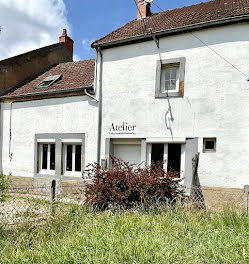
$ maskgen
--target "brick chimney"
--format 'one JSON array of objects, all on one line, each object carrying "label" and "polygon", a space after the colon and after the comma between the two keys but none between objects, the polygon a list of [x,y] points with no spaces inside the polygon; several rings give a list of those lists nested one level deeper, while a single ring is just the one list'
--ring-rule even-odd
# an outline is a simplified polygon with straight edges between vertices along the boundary
[{"label": "brick chimney", "polygon": [[73,59],[73,50],[74,42],[71,38],[67,36],[67,30],[65,29],[64,28],[62,34],[59,38],[59,42],[64,42],[69,52]]},{"label": "brick chimney", "polygon": [[137,19],[140,19],[145,18],[151,15],[151,4],[148,2],[144,0],[138,0],[138,8]]}]

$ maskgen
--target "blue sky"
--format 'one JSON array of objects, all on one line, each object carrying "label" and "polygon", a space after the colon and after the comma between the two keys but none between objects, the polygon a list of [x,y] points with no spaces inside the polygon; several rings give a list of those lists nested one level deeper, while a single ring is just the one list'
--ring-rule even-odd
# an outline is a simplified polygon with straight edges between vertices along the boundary
[{"label": "blue sky", "polygon": [[[66,7],[66,13],[67,19],[71,27],[71,36],[75,42],[74,46],[78,59],[85,59],[94,58],[95,54],[93,49],[90,48],[91,41],[95,40],[105,35],[126,23],[136,18],[137,10],[133,0],[64,0]],[[164,10],[195,4],[207,1],[193,0],[153,0],[157,5]],[[160,10],[156,6],[152,4],[152,12],[159,12]]]},{"label": "blue sky", "polygon": [[[94,50],[90,46],[91,42],[107,34],[137,17],[137,9],[134,0],[0,0],[0,23],[1,27],[0,40],[0,60],[14,56],[52,44],[57,43],[63,28],[67,28],[69,35],[75,40],[74,60],[80,60],[94,58],[95,54]],[[206,0],[153,0],[161,9],[166,10],[199,3]],[[160,11],[156,6],[152,4],[152,12],[158,12]]]}]

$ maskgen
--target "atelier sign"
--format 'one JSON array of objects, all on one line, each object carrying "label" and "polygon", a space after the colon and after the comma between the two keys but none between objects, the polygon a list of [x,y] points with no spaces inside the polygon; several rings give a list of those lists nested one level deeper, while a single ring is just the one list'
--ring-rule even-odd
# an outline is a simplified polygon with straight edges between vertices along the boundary
[{"label": "atelier sign", "polygon": [[136,126],[137,125],[129,125],[128,123],[124,122],[121,124],[116,124],[112,123],[111,126],[110,130],[109,131],[110,134],[135,134]]}]

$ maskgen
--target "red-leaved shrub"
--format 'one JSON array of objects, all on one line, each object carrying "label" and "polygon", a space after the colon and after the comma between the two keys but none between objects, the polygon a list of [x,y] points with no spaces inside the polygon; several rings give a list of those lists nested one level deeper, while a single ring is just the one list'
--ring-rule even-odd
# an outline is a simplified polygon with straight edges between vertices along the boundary
[{"label": "red-leaved shrub", "polygon": [[108,208],[117,207],[124,209],[128,209],[135,205],[149,205],[154,203],[157,201],[165,202],[183,198],[184,194],[182,188],[180,188],[180,179],[176,179],[176,173],[172,171],[167,172],[162,168],[162,164],[153,164],[150,166],[141,166],[137,168],[124,161],[118,159],[114,159],[112,169],[106,170],[102,169],[98,164],[92,164],[88,166],[88,177],[93,178],[92,183],[87,184],[86,189],[86,204],[90,204],[100,211]]}]

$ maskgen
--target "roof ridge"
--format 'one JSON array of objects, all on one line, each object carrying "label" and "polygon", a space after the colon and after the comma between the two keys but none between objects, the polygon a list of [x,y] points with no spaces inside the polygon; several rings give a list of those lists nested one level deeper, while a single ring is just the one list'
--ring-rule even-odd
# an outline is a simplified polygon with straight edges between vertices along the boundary
[{"label": "roof ridge", "polygon": [[64,62],[57,64],[56,66],[64,64],[75,64],[85,62],[95,61],[94,57],[93,59],[81,60],[78,61]]},{"label": "roof ridge", "polygon": [[[187,6],[180,7],[172,9],[165,10],[160,12],[154,13],[153,13],[149,16],[145,18],[143,18],[146,22],[146,19],[150,19],[151,17],[156,16],[160,14],[165,13],[169,11],[181,9],[183,8],[195,6],[208,3],[210,2],[214,2],[218,0],[209,0],[211,1],[202,2],[200,3]],[[118,28],[114,30],[100,38],[94,41],[91,45],[92,48],[94,46],[92,45],[96,42],[100,41],[106,37],[107,36],[116,32],[124,27],[129,24],[135,21],[139,22],[143,20],[141,20],[134,19],[124,24]]]},{"label": "roof ridge", "polygon": [[[210,1],[207,1],[203,2],[205,1],[196,4],[188,5],[184,6],[171,9],[169,9],[159,12],[154,13],[151,15],[156,15],[170,11],[182,9],[184,8],[196,6],[209,3],[211,2],[220,1],[218,0],[208,0]],[[227,1],[231,1],[233,0],[229,0]],[[148,18],[151,16],[147,17]]]},{"label": "roof ridge", "polygon": [[134,19],[130,21],[121,26],[107,34],[91,43],[91,47],[93,48],[93,44],[96,42],[100,41],[107,36],[115,32],[116,32],[127,25],[133,22],[134,21],[138,20],[136,19]]},{"label": "roof ridge", "polygon": [[[242,17],[238,20],[243,21],[248,20],[249,10],[249,0],[213,0],[209,1],[203,1],[200,3],[180,7],[172,9],[168,9],[151,15],[143,19],[144,23],[155,32],[161,32],[186,27],[192,25],[196,25],[195,29],[215,25],[210,23],[212,21],[221,21],[219,24],[233,23],[238,18]],[[133,38],[141,36],[145,34],[142,20],[133,19],[125,24],[100,38],[94,41],[90,46],[94,48],[103,44],[106,47],[121,44],[122,40],[126,40],[130,39],[129,43],[131,43]],[[234,18],[235,20],[225,20],[228,18]]]}]

